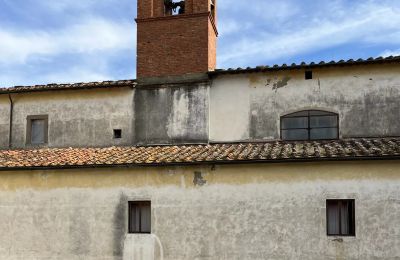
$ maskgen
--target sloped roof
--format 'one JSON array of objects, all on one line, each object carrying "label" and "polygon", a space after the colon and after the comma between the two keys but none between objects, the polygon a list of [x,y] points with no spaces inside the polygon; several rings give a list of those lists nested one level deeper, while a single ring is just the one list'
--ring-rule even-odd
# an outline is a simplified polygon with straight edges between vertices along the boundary
[{"label": "sloped roof", "polygon": [[283,70],[306,69],[320,68],[331,67],[348,66],[359,65],[380,64],[395,63],[400,63],[400,56],[391,56],[387,57],[383,57],[363,59],[359,59],[355,60],[351,59],[346,61],[345,60],[325,62],[326,61],[322,61],[318,63],[314,62],[309,63],[303,62],[299,64],[294,63],[289,65],[287,64],[267,66],[262,66],[242,68],[238,68],[218,69],[208,73],[211,75],[236,74],[247,73],[262,72],[266,72]]},{"label": "sloped roof", "polygon": [[33,92],[44,91],[63,90],[86,89],[112,88],[125,87],[134,87],[137,81],[133,80],[120,80],[118,81],[114,81],[92,82],[84,83],[62,84],[49,84],[45,85],[23,86],[17,86],[9,88],[0,88],[0,94],[10,94],[14,93]]},{"label": "sloped roof", "polygon": [[[374,64],[400,63],[400,56],[392,56],[383,58],[383,57],[353,60],[354,59],[326,62],[322,61],[318,63],[313,62],[309,63],[303,62],[299,64],[294,63],[290,65],[285,64],[269,66],[262,66],[242,68],[238,68],[218,69],[208,72],[209,76],[228,74],[237,74],[246,73],[263,72],[284,70],[303,69],[324,68],[322,67],[344,66],[361,65]],[[105,88],[134,87],[138,81],[130,79],[132,80],[105,81],[101,82],[75,83],[67,84],[50,84],[44,85],[22,86],[17,86],[8,88],[0,87],[0,94],[6,94],[30,92],[61,90],[95,89]]]},{"label": "sloped roof", "polygon": [[199,145],[132,147],[86,148],[77,148],[25,150],[6,150],[0,151],[0,170],[19,170],[35,168],[61,168],[94,167],[137,166],[156,166],[210,163],[220,164],[235,163],[276,162],[336,160],[400,159],[400,137],[395,138],[352,139],[325,141],[299,141],[293,142],[277,141],[261,143],[232,143]]}]

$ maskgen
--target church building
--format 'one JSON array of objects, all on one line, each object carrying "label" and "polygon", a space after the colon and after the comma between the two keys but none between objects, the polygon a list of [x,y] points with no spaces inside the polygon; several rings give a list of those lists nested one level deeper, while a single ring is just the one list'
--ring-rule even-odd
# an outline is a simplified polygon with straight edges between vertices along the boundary
[{"label": "church building", "polygon": [[307,260],[365,259],[400,259],[400,57],[375,58],[223,69],[216,68],[218,25],[218,0],[138,0],[137,25],[137,79],[129,80],[0,88],[0,259],[9,260],[31,259],[44,260],[260,260],[302,259]]}]

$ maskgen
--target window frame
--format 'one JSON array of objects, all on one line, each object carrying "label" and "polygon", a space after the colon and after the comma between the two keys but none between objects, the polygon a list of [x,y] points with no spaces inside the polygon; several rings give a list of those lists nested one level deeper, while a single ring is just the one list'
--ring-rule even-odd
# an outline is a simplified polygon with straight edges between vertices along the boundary
[{"label": "window frame", "polygon": [[[356,237],[356,233],[355,212],[355,199],[327,199],[326,202],[326,233],[328,237]],[[342,230],[341,225],[342,221],[341,217],[339,217],[339,234],[330,234],[329,231],[329,223],[328,204],[330,202],[337,202],[338,204],[339,212],[339,216],[342,216],[341,215],[341,206],[342,202],[352,203],[350,204],[352,209],[351,216],[349,213],[349,233],[347,234],[342,234]]]},{"label": "window frame", "polygon": [[[39,146],[48,144],[48,128],[49,130],[48,123],[48,115],[31,115],[27,116],[26,138],[26,144],[28,145],[35,146]],[[34,121],[35,120],[44,120],[44,142],[42,143],[32,143],[32,121]]]},{"label": "window frame", "polygon": [[[320,110],[315,110],[312,109],[308,110],[303,110],[284,115],[280,117],[280,139],[284,141],[313,141],[334,140],[338,140],[340,135],[339,130],[340,130],[339,121],[339,115],[336,113],[328,111]],[[323,139],[311,139],[311,130],[314,129],[332,129],[336,127],[311,127],[311,118],[314,117],[333,117],[331,116],[336,116],[336,126],[337,134],[335,138]],[[283,120],[288,118],[307,118],[308,121],[307,128],[283,128]],[[283,139],[283,131],[287,131],[289,130],[307,130],[307,139],[292,139],[294,140]],[[307,116],[290,116],[302,112],[307,112]],[[310,115],[311,112],[317,112],[328,113],[325,115]]]},{"label": "window frame", "polygon": [[[151,219],[152,212],[151,201],[129,201],[128,204],[128,233],[131,234],[151,234],[151,230],[152,226]],[[141,230],[141,217],[142,219],[141,212],[141,206],[145,206],[143,205],[151,207],[150,208],[150,230],[148,233],[147,231],[145,232]],[[139,206],[139,231],[134,231],[134,223],[132,223],[132,218],[131,216],[132,212],[132,208],[134,205],[137,206]]]}]

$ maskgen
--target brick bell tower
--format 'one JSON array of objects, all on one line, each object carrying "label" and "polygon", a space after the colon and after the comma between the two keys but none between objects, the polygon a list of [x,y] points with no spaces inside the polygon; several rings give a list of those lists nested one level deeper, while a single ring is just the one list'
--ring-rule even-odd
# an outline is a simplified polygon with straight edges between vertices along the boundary
[{"label": "brick bell tower", "polygon": [[214,70],[216,66],[216,42],[218,34],[216,24],[217,19],[216,12],[216,0],[186,0],[182,1],[172,0],[137,0],[138,4],[137,31],[137,78],[176,76],[192,73],[204,73]]}]

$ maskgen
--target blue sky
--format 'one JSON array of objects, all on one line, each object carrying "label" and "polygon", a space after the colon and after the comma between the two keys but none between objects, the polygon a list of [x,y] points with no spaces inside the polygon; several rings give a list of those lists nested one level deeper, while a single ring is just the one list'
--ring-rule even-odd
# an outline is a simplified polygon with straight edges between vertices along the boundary
[{"label": "blue sky", "polygon": [[[241,67],[299,62],[322,61],[395,55],[400,55],[400,0],[248,0],[244,1],[232,0],[218,0],[219,29],[220,35],[218,45],[218,68]],[[136,15],[136,0],[0,0],[0,86],[6,86],[111,80],[135,78],[136,26],[134,19]]]}]

